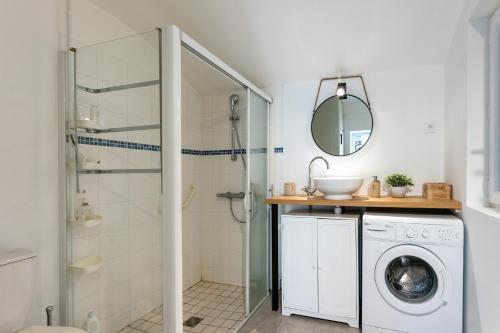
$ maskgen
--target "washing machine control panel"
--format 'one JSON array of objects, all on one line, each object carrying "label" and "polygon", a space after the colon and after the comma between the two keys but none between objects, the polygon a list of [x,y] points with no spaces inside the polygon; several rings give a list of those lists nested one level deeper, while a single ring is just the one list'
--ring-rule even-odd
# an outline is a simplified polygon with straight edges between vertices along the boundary
[{"label": "washing machine control panel", "polygon": [[396,226],[396,240],[401,241],[405,241],[419,243],[425,243],[427,244],[432,243],[450,245],[450,246],[463,244],[463,230],[461,226],[438,225],[416,224],[403,224]]}]

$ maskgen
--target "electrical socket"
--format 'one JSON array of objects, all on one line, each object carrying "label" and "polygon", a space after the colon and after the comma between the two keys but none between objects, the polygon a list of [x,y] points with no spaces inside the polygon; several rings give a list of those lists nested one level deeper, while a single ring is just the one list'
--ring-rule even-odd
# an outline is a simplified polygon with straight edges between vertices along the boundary
[{"label": "electrical socket", "polygon": [[429,134],[436,133],[437,129],[437,126],[435,122],[426,122],[424,125],[424,134]]}]

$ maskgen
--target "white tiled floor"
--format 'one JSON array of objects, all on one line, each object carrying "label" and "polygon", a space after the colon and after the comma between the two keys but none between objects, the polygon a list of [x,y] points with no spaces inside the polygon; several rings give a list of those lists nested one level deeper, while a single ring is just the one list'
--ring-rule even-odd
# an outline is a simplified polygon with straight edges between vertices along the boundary
[{"label": "white tiled floor", "polygon": [[[193,317],[203,318],[200,323],[193,327],[188,327],[184,326],[184,332],[223,333],[235,332],[237,328],[244,318],[244,287],[201,281],[184,292],[184,314],[183,321]],[[159,307],[122,329],[119,333],[157,333],[161,332],[162,324],[162,307]]]}]

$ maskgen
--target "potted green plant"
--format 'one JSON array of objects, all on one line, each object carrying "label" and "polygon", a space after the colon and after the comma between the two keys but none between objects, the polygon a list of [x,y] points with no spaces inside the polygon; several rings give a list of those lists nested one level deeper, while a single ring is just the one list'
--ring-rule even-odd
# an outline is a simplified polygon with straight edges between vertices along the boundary
[{"label": "potted green plant", "polygon": [[398,198],[404,198],[406,195],[406,193],[411,191],[411,187],[415,185],[414,184],[412,178],[403,174],[395,173],[386,177],[384,182],[390,196]]}]

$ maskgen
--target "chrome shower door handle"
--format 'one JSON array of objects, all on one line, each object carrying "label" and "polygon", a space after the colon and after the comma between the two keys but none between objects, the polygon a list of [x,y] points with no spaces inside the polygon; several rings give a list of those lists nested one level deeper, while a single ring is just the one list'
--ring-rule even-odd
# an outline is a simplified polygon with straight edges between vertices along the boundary
[{"label": "chrome shower door handle", "polygon": [[255,187],[253,183],[250,183],[249,199],[250,200],[249,205],[250,221],[253,219],[256,213],[255,200],[256,199],[255,195]]}]

